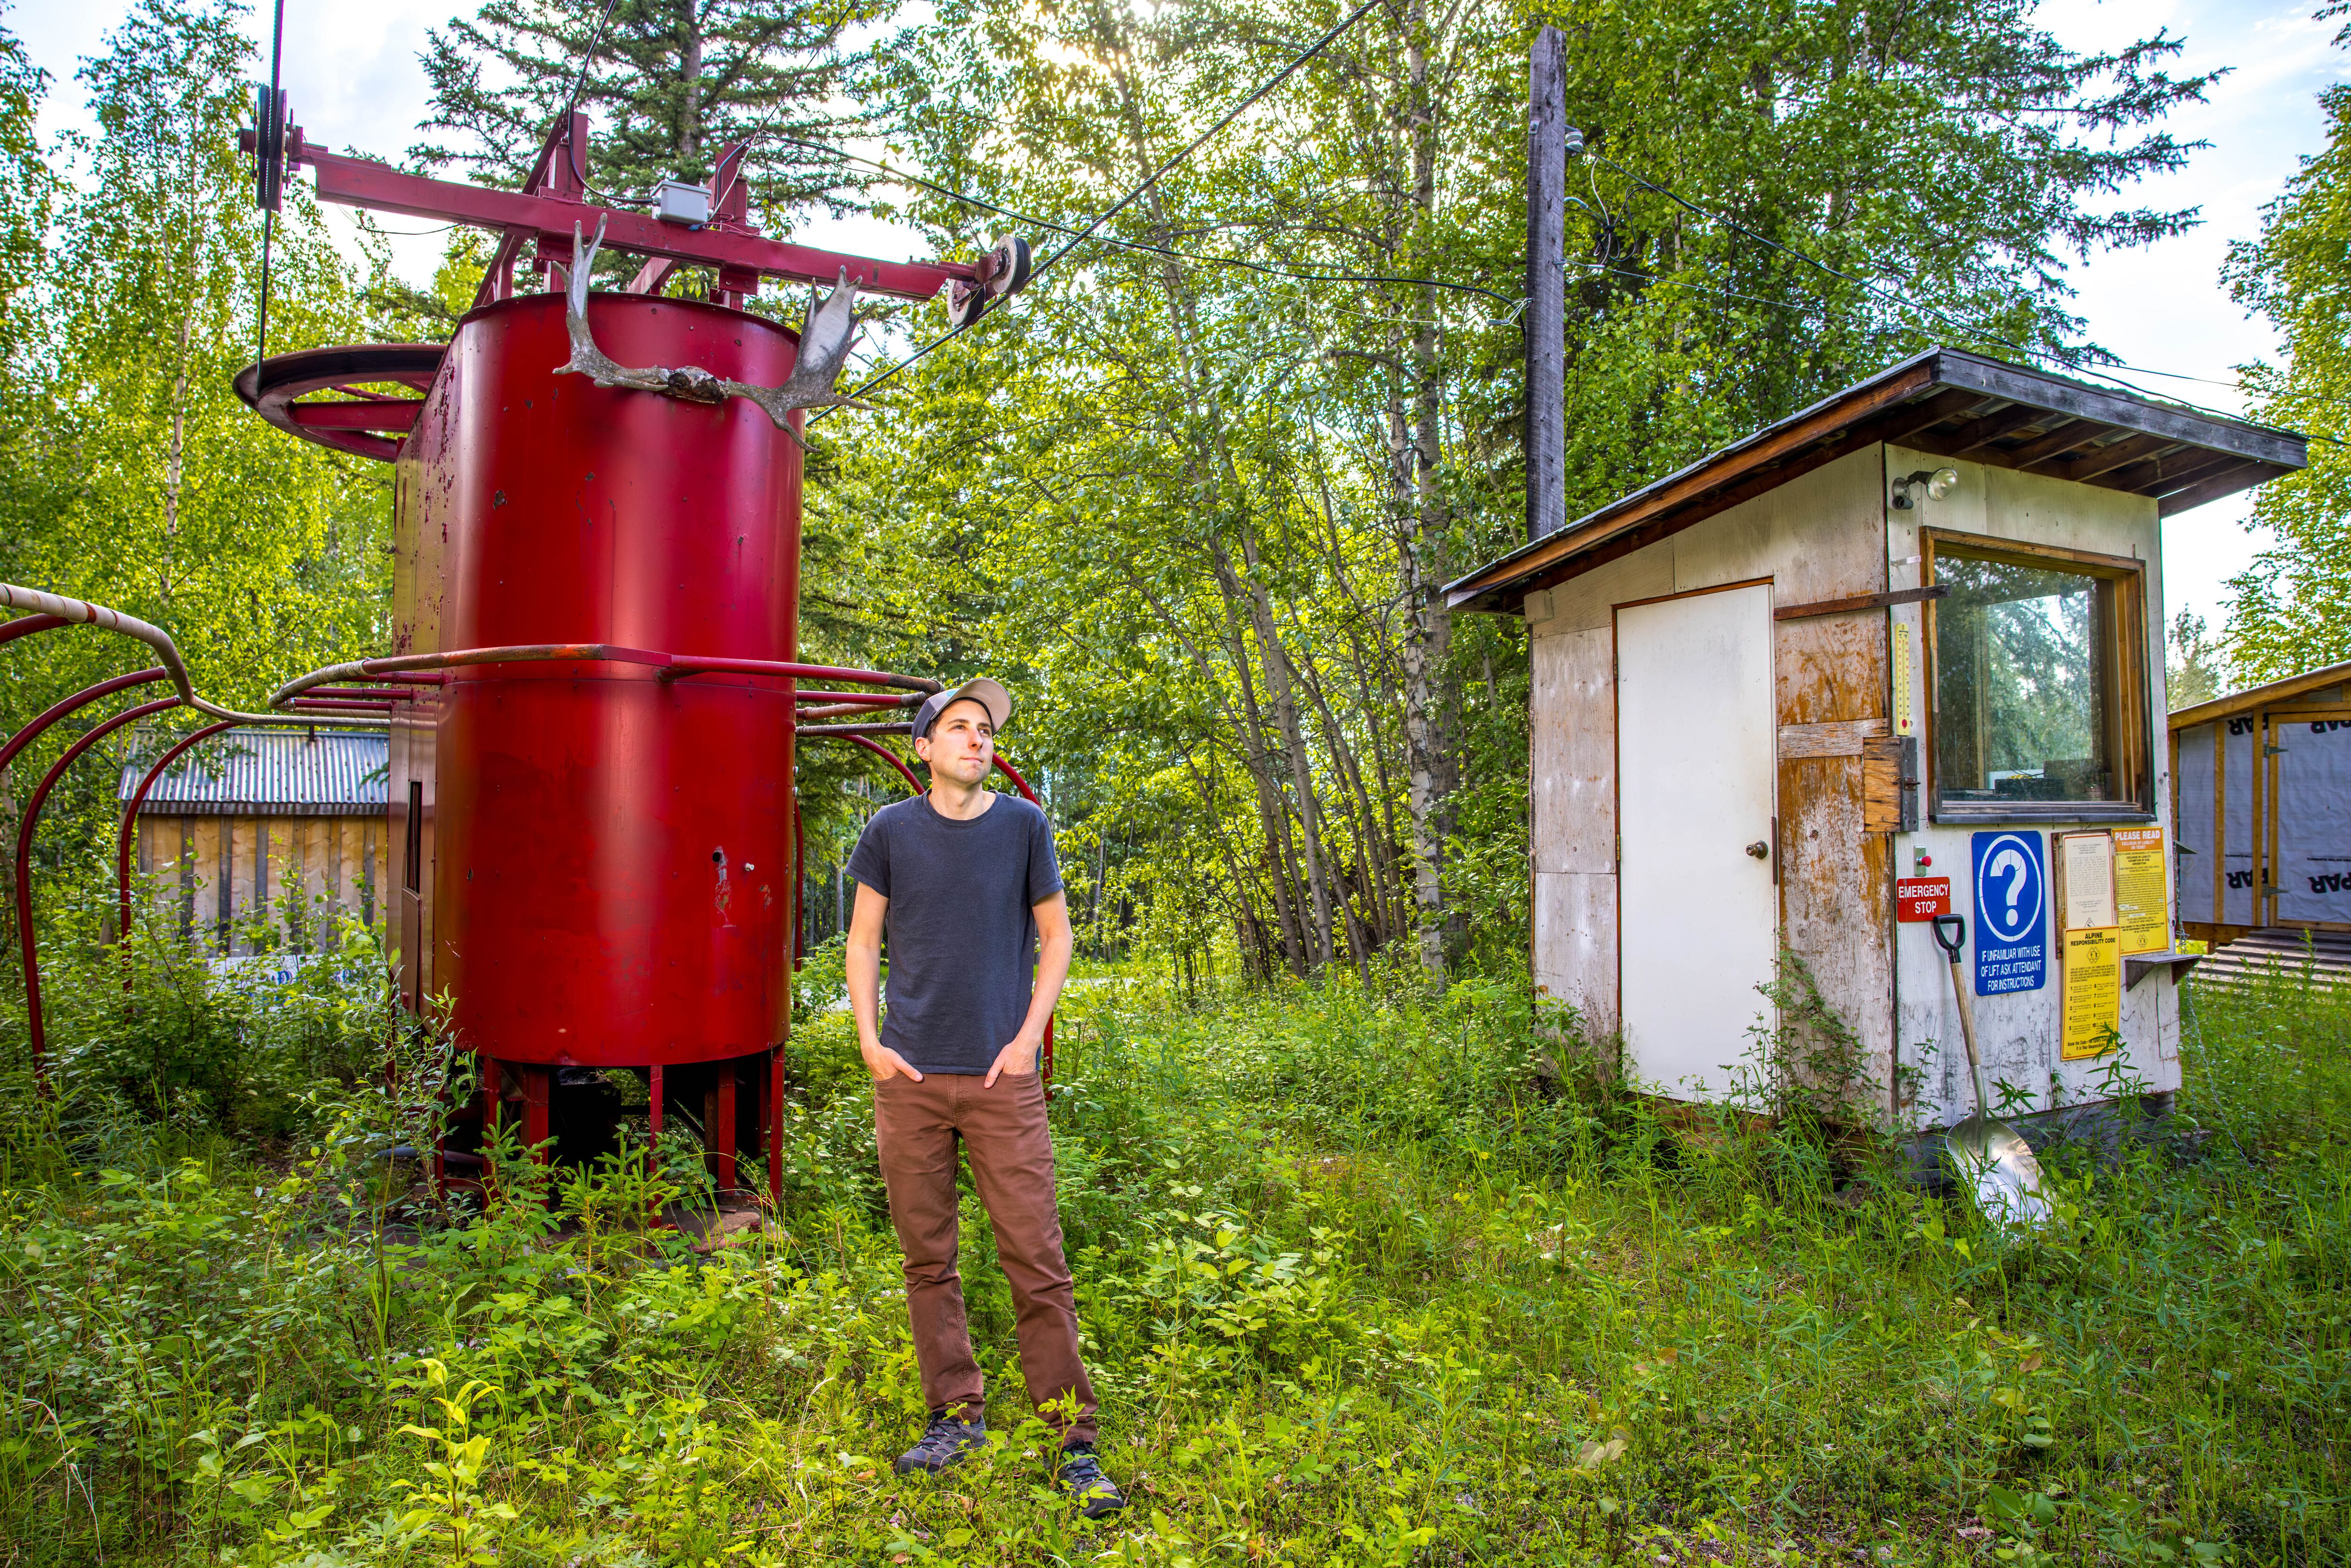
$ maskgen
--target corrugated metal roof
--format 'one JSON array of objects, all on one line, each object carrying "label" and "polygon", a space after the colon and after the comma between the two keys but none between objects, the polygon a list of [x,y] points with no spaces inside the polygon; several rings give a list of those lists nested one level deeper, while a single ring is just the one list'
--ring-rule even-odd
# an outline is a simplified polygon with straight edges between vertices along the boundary
[{"label": "corrugated metal roof", "polygon": [[[364,815],[386,812],[389,737],[383,732],[287,729],[234,731],[199,743],[155,780],[142,806],[143,813],[160,815]],[[117,800],[126,802],[167,740],[143,743],[120,772]]]}]

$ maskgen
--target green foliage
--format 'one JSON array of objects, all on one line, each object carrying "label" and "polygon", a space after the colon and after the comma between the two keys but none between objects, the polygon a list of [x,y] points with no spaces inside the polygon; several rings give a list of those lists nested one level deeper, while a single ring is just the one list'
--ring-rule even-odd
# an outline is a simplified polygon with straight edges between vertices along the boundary
[{"label": "green foliage", "polygon": [[[843,89],[867,61],[845,39],[890,16],[891,0],[801,0],[790,5],[737,0],[489,0],[474,18],[457,16],[432,33],[422,60],[433,91],[432,114],[420,130],[445,135],[411,149],[411,157],[428,166],[456,166],[486,183],[517,185],[567,102],[603,120],[592,149],[595,183],[632,202],[664,178],[707,183],[719,148],[747,138],[757,143],[745,167],[755,214],[772,230],[789,227],[796,208],[815,200],[844,211],[839,193],[860,183],[835,160],[794,143],[838,144],[862,129],[862,115],[841,111]],[[592,66],[585,57],[601,25],[601,39]]]},{"label": "green foliage", "polygon": [[[2283,341],[2285,363],[2241,367],[2253,398],[2252,417],[2311,434],[2309,467],[2265,484],[2255,501],[2253,521],[2274,529],[2279,541],[2230,585],[2234,591],[2225,643],[2232,675],[2250,685],[2351,659],[2351,83],[2332,86],[2322,94],[2328,145],[2288,182],[2286,193],[2264,206],[2262,237],[2232,244],[2225,274],[2241,303],[2269,317]],[[2321,17],[2351,14],[2338,0],[2319,12]],[[2351,23],[2335,41],[2351,46]]]},{"label": "green foliage", "polygon": [[[230,384],[256,350],[259,230],[235,130],[250,113],[251,54],[231,0],[145,0],[131,8],[78,74],[97,129],[41,152],[23,120],[44,86],[0,34],[0,297],[9,373],[0,387],[0,578],[114,606],[172,632],[207,696],[248,709],[292,674],[381,645],[388,627],[389,472],[381,465],[289,439],[253,416]],[[298,183],[277,229],[270,302],[272,351],[397,335]],[[38,916],[48,936],[93,936],[104,912],[65,906],[85,878],[111,859],[115,770],[139,743],[123,730],[68,775],[50,802],[34,847]],[[124,639],[78,628],[14,643],[0,664],[0,727],[11,730],[71,691],[148,663],[144,651]],[[29,748],[0,791],[9,803],[113,704],[62,722]],[[157,727],[172,739],[186,732],[183,714]]]},{"label": "green foliage", "polygon": [[2210,635],[2203,617],[2183,608],[2176,615],[2167,639],[2170,656],[2167,662],[2167,706],[2175,712],[2220,696],[2224,686],[2220,651]]},{"label": "green foliage", "polygon": [[[2189,150],[2156,123],[2213,78],[2172,78],[2160,68],[2181,46],[2162,33],[2109,55],[2076,56],[2039,27],[2023,0],[1939,0],[1922,5],[1691,5],[1647,0],[1566,24],[1570,122],[1583,129],[1593,151],[1570,181],[1570,517],[1796,409],[1905,353],[1936,341],[2007,357],[2067,349],[2076,324],[2064,310],[2064,254],[2142,244],[2186,227],[2193,214],[2108,205],[2145,174],[2179,166]],[[1739,235],[1636,183],[1626,172],[1663,185],[1749,231]]]},{"label": "green foliage", "polygon": [[1567,1017],[1537,1036],[1516,992],[1469,988],[1400,1009],[1333,987],[1179,1002],[1136,982],[1092,990],[1068,1012],[1055,1121],[1061,1198],[1089,1359],[1105,1402],[1105,1458],[1137,1500],[1124,1518],[1088,1526],[1043,1486],[1047,1433],[1022,1410],[1009,1306],[979,1209],[967,1207],[963,1270],[976,1337],[998,1393],[990,1448],[939,1483],[887,1473],[921,1419],[894,1243],[871,1185],[871,1109],[844,1030],[795,1041],[793,1114],[845,1140],[843,1164],[805,1161],[757,1235],[704,1254],[642,1222],[668,1177],[633,1151],[551,1182],[508,1145],[478,1217],[377,1157],[434,1085],[321,1098],[286,1165],[258,1167],[223,1145],[192,1159],[119,1128],[110,1167],[54,1119],[10,1114],[0,1235],[0,1526],[26,1563],[194,1560],[240,1563],[893,1561],[1373,1563],[1710,1558],[1750,1563],[1844,1560],[1857,1539],[1889,1563],[2322,1562],[2350,1525],[2339,1470],[2351,1218],[2342,1201],[2351,1117],[2351,1001],[2290,973],[2262,988],[2195,992],[2180,1120],[2157,1140],[2043,1149],[2064,1223],[2025,1240],[1900,1180],[1898,1162],[1739,1117],[1667,1120],[1582,1067],[1552,1067]]},{"label": "green foliage", "polygon": [[[280,985],[252,972],[215,968],[206,946],[188,944],[169,917],[139,922],[130,942],[104,946],[59,940],[44,947],[43,996],[50,1041],[48,1060],[68,1123],[130,1113],[178,1124],[194,1135],[215,1131],[251,1140],[289,1135],[303,1118],[302,1099],[324,1083],[348,1091],[381,1071],[388,1042],[395,1042],[411,1072],[425,1073],[431,1034],[413,1025],[384,978],[384,955],[374,932],[348,917],[331,926],[337,942],[295,967],[290,983]],[[0,1017],[0,1067],[19,1077],[30,1073],[26,1018],[15,1008]]]},{"label": "green foliage", "polygon": [[[828,585],[810,631],[829,648],[1003,674],[1029,698],[1009,743],[1053,758],[1050,791],[1070,859],[1094,862],[1071,893],[1083,933],[1114,924],[1188,975],[1378,969],[1392,947],[1500,973],[1524,950],[1528,653],[1515,622],[1435,612],[1442,583],[1523,538],[1517,455],[1526,46],[1538,12],[1489,5],[1378,9],[1103,226],[1050,273],[1013,308],[897,377],[888,418],[826,420],[810,580]],[[2175,233],[2189,218],[2114,200],[2186,153],[2158,121],[2207,81],[2164,74],[2178,42],[2159,37],[2110,56],[2077,57],[2032,26],[2022,0],[1795,7],[1641,0],[1566,18],[1570,118],[1589,138],[1570,207],[1570,514],[1600,504],[1931,341],[2040,355],[2068,339],[2063,256]],[[1091,219],[1329,26],[1337,14],[1279,1],[1149,9],[956,0],[876,61],[913,164],[937,185],[1070,230]],[[916,188],[899,210],[958,255],[1015,221]],[[1727,222],[1698,215],[1633,177],[1667,184]]]}]

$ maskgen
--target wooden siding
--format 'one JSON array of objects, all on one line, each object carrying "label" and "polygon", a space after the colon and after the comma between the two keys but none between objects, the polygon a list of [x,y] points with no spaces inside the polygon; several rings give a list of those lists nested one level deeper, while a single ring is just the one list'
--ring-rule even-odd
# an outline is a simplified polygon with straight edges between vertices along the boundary
[{"label": "wooden siding", "polygon": [[[387,915],[385,894],[390,871],[385,819],[380,816],[271,818],[161,816],[142,813],[136,839],[138,870],[151,880],[151,897],[176,914],[179,929],[234,955],[277,951],[287,946],[318,946],[329,940],[335,915],[347,912],[381,929]],[[257,934],[252,927],[262,919],[273,923],[273,932]]]},{"label": "wooden siding", "polygon": [[[1888,446],[1886,464],[1891,476],[1941,466],[1957,468],[1960,481],[1944,499],[1887,513],[1886,549],[1892,587],[1917,585],[1922,529],[2141,561],[2144,671],[2139,685],[2150,739],[2162,734],[2155,695],[2163,691],[2160,524],[2156,499],[2072,481]],[[1901,1121],[1948,1125],[1972,1108],[1948,964],[1919,925],[1899,943],[1896,967],[1896,1048],[1910,1095],[1900,1105]],[[1977,1018],[1988,1081],[2004,1080],[2030,1092],[2032,1110],[2095,1101],[2107,1061],[2062,1061],[2056,1047],[2060,990],[2053,946],[2046,985],[2037,990],[1977,999]],[[2168,971],[2125,990],[2120,1025],[2133,1073],[2158,1092],[2179,1086],[2178,995]],[[1956,908],[1970,919],[1970,834],[2001,823],[1928,823],[1903,842],[1932,855],[1932,866],[1917,874],[1952,878]],[[1925,624],[1929,607],[1912,603],[1889,612],[1909,630],[1914,648],[1912,708],[1919,716],[1923,752],[1933,695]],[[2153,757],[2156,821],[2170,825],[2173,784],[2168,747],[2157,746]],[[1930,804],[1933,764],[1928,755],[1922,797]],[[2052,824],[2027,824],[2045,833]]]},{"label": "wooden siding", "polygon": [[[1880,450],[1873,446],[1844,456],[1683,531],[1526,600],[1533,649],[1534,972],[1542,993],[1578,1005],[1597,1035],[1613,1032],[1618,1023],[1613,607],[1759,578],[1772,579],[1775,601],[1809,603],[1886,591]],[[1862,737],[1883,731],[1887,685],[1886,610],[1775,622],[1776,723],[1792,729],[1779,768],[1783,936],[1811,967],[1825,998],[1869,1045],[1875,1078],[1882,1079],[1892,1052],[1892,852],[1887,836],[1862,834]]]}]

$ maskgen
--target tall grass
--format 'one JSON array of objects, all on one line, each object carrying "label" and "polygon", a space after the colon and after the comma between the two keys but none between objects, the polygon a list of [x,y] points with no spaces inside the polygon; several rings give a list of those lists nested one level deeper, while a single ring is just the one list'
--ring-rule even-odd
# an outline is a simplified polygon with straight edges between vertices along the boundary
[{"label": "tall grass", "polygon": [[679,1237],[557,1226],[561,1216],[640,1212],[622,1161],[533,1202],[522,1171],[486,1217],[438,1209],[385,1176],[398,1099],[362,1084],[315,1094],[278,1158],[256,1160],[251,1134],[199,1144],[143,1112],[76,1121],[10,1107],[0,1250],[0,1563],[1166,1563],[2340,1562],[2351,1522],[2346,1465],[2351,1006],[2292,986],[2197,998],[2184,1101],[2173,1124],[2105,1156],[2086,1144],[2046,1152],[2063,1223],[2039,1239],[2011,1236],[1900,1178],[1899,1151],[1827,1143],[1801,1119],[1677,1121],[1608,1086],[1510,985],[1459,988],[1440,1001],[1372,998],[1343,981],[1184,1006],[1141,985],[1077,991],[1063,1017],[1055,1120],[1062,1210],[1105,1418],[1105,1460],[1135,1499],[1125,1517],[1090,1526],[1042,1488],[1043,1429],[1024,1422],[1008,1297],[977,1207],[967,1207],[964,1270],[1000,1443],[938,1484],[890,1475],[922,1417],[886,1215],[872,1169],[868,1101],[841,1016],[818,1013],[796,1040],[785,1200],[747,1245],[698,1255]]}]

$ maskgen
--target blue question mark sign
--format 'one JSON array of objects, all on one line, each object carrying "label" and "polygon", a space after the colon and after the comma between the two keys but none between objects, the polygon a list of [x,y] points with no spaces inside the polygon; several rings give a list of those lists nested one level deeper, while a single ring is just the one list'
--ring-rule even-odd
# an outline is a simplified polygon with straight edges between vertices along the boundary
[{"label": "blue question mark sign", "polygon": [[2043,834],[2031,830],[1980,831],[1971,834],[1972,884],[1976,927],[1976,995],[1989,996],[2039,989],[2046,983],[2047,880]]}]

